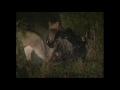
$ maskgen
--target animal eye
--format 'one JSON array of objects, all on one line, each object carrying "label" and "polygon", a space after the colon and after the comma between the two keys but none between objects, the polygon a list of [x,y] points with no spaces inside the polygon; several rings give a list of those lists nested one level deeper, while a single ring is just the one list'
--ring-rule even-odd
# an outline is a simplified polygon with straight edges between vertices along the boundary
[{"label": "animal eye", "polygon": [[47,42],[48,44],[48,39]]}]

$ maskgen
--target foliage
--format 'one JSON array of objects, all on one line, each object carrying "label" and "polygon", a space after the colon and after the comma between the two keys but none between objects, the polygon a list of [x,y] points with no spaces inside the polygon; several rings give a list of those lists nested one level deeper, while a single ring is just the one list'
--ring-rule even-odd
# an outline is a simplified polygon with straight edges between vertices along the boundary
[{"label": "foliage", "polygon": [[[31,78],[101,78],[105,77],[103,76],[104,74],[103,69],[103,65],[104,64],[93,61],[89,62],[85,62],[80,59],[78,59],[78,60],[74,62],[70,60],[69,60],[65,62],[54,62],[54,63],[52,62],[48,64],[45,66],[44,67],[42,63],[39,63],[35,64],[34,61],[27,61],[26,63],[20,64],[18,65],[17,69],[17,73],[16,77],[19,78],[26,78],[24,77]],[[21,65],[23,66],[20,66]]]},{"label": "foliage", "polygon": [[[18,20],[20,21],[16,22],[16,54],[19,54],[19,50],[20,52],[22,48],[23,48],[21,44],[21,38],[17,36],[17,34],[21,34],[25,36],[26,33],[25,32],[27,28],[27,24],[23,21],[25,21],[25,19],[21,19],[23,20]],[[18,48],[19,48],[19,49],[18,50]]]}]

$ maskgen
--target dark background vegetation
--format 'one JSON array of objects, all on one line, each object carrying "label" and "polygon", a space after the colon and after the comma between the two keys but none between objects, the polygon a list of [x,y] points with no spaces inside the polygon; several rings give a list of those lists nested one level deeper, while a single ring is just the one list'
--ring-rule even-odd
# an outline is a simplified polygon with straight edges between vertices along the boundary
[{"label": "dark background vegetation", "polygon": [[28,24],[31,23],[31,24],[35,23],[39,23],[39,25],[43,27],[48,28],[48,21],[54,22],[58,21],[59,23],[60,21],[59,13],[55,12],[17,12],[16,15],[16,21],[20,20],[24,18],[25,20]]},{"label": "dark background vegetation", "polygon": [[[31,30],[41,35],[44,39],[45,41],[46,36],[47,31],[48,33],[48,22],[59,22],[62,27],[64,28],[71,27],[73,30],[75,34],[83,36],[85,35],[86,29],[85,22],[88,22],[90,25],[91,34],[91,38],[94,38],[93,42],[94,46],[94,49],[93,56],[90,61],[86,62],[83,62],[80,57],[78,60],[73,62],[73,61],[68,60],[68,61],[60,63],[56,62],[57,63],[49,63],[46,67],[42,66],[41,62],[39,63],[38,64],[39,59],[36,64],[35,59],[36,61],[38,57],[34,55],[33,56],[35,60],[33,61],[26,61],[25,55],[23,55],[24,52],[21,53],[23,54],[17,53],[20,52],[16,49],[16,75],[17,78],[43,78],[47,77],[52,78],[50,77],[57,78],[55,77],[64,78],[103,78],[104,76],[104,65],[103,67],[104,61],[104,13],[102,12],[16,12],[16,22],[21,22],[22,24],[18,27],[20,28],[24,31],[25,30]],[[18,46],[20,49],[19,44],[20,44],[18,39],[16,39],[16,48],[17,48]],[[22,50],[23,52],[23,48],[21,48]]]}]

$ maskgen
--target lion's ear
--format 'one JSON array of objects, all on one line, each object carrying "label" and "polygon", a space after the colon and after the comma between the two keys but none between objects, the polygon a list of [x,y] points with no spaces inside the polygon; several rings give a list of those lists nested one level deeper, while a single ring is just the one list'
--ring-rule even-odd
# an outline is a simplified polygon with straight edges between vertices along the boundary
[{"label": "lion's ear", "polygon": [[48,22],[49,27],[51,24],[51,22]]},{"label": "lion's ear", "polygon": [[59,26],[59,22],[56,22],[57,28]]},{"label": "lion's ear", "polygon": [[51,22],[48,22],[48,24],[49,30],[51,26]]}]

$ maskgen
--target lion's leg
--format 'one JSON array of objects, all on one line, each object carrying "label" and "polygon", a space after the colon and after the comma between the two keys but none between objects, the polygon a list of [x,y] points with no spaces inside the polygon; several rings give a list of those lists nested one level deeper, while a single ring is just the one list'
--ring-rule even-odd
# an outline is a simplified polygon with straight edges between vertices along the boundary
[{"label": "lion's leg", "polygon": [[33,48],[29,46],[25,47],[24,49],[27,60],[31,60],[31,53],[33,50]]}]

